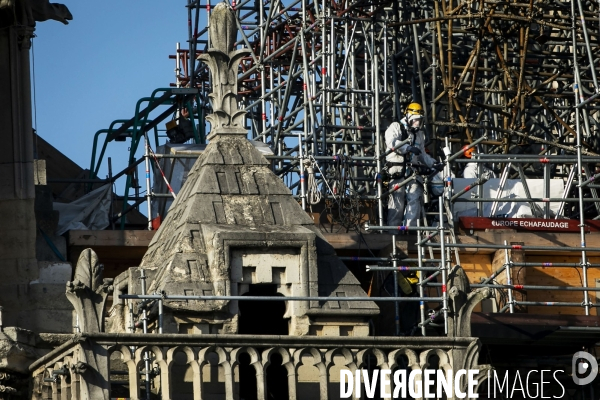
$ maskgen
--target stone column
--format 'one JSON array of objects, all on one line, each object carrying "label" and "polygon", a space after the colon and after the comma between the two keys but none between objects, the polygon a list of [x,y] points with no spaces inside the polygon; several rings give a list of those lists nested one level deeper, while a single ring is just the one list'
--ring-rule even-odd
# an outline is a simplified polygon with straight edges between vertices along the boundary
[{"label": "stone column", "polygon": [[24,296],[29,282],[37,278],[37,262],[35,258],[36,226],[34,210],[33,137],[31,118],[31,107],[29,51],[34,28],[6,22],[8,13],[12,9],[2,9],[0,13],[0,140],[2,147],[0,154],[0,214],[0,266],[3,278],[0,288],[0,303],[4,308],[2,325],[19,325],[18,312],[25,300]]}]

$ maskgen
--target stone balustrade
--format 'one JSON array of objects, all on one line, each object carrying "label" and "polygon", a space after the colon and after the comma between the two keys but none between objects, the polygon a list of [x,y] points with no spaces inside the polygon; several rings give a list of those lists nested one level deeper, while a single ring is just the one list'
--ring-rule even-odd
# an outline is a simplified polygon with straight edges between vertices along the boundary
[{"label": "stone balustrade", "polygon": [[335,399],[340,397],[339,381],[341,369],[355,370],[360,369],[404,369],[409,370],[430,368],[453,369],[487,369],[476,365],[480,344],[476,338],[404,337],[253,336],[247,335],[122,334],[95,333],[76,335],[69,341],[34,363],[30,368],[33,381],[31,399],[71,400],[124,398],[135,399],[247,399]]}]

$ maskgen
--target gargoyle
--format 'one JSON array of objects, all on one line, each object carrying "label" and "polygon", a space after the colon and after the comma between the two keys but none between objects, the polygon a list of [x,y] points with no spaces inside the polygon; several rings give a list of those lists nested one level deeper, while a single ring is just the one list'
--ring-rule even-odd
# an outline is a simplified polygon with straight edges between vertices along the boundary
[{"label": "gargoyle", "polygon": [[20,24],[31,27],[35,27],[35,23],[50,20],[55,20],[66,24],[74,18],[66,5],[58,3],[51,3],[47,0],[0,0],[0,9],[7,8],[14,8]]}]

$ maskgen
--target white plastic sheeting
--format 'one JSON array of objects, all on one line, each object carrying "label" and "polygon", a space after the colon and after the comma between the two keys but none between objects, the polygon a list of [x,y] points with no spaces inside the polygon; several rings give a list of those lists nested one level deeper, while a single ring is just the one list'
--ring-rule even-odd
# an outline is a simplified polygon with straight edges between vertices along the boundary
[{"label": "white plastic sheeting", "polygon": [[[176,144],[168,143],[157,148],[156,154],[181,155],[186,155],[193,156],[193,158],[159,158],[158,162],[167,180],[175,193],[178,193],[185,182],[187,178],[188,173],[198,158],[206,148],[206,144]],[[163,219],[174,199],[161,197],[152,200],[152,216],[160,215]],[[155,159],[151,159],[152,166],[155,173],[153,175],[153,193],[169,194],[168,188],[160,172],[156,167]]]},{"label": "white plastic sheeting", "polygon": [[[494,216],[501,216],[511,218],[522,218],[531,217],[534,215],[528,202],[504,202],[500,199]],[[500,197],[503,198],[526,198],[525,192],[521,180],[517,179],[507,179]],[[455,217],[466,216],[477,216],[477,203],[471,202],[462,202],[456,201],[454,204],[454,213]],[[527,179],[526,181],[532,198],[544,198],[544,179]],[[482,197],[496,199],[501,179],[496,178],[487,181],[483,186]],[[550,179],[550,198],[562,198],[564,191],[564,184],[562,180],[558,179]],[[457,193],[476,180],[474,179],[457,178],[453,180],[454,192]],[[484,202],[480,203],[483,210],[482,217],[490,217],[490,213],[492,209],[493,202]],[[560,206],[558,202],[550,203],[551,213],[555,214]],[[471,193],[477,193],[478,188],[476,187],[459,198],[471,198]],[[543,202],[535,202],[543,211],[545,204]]]},{"label": "white plastic sheeting", "polygon": [[253,140],[249,140],[249,142],[255,146],[264,156],[273,155],[275,155],[274,154],[270,147],[265,143],[261,141]]},{"label": "white plastic sheeting", "polygon": [[59,220],[56,234],[61,235],[70,230],[101,230],[106,228],[109,224],[110,197],[111,193],[110,186],[108,184],[94,190],[78,199],[70,203],[63,203],[53,202],[53,209],[59,211]]}]

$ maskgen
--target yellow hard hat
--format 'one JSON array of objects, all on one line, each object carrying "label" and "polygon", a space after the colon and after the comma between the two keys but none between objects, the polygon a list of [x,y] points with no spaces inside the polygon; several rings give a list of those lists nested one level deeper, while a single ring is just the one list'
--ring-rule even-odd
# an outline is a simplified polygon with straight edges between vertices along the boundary
[{"label": "yellow hard hat", "polygon": [[405,111],[406,116],[407,115],[416,115],[423,116],[424,114],[423,108],[419,103],[413,102],[408,105]]}]

